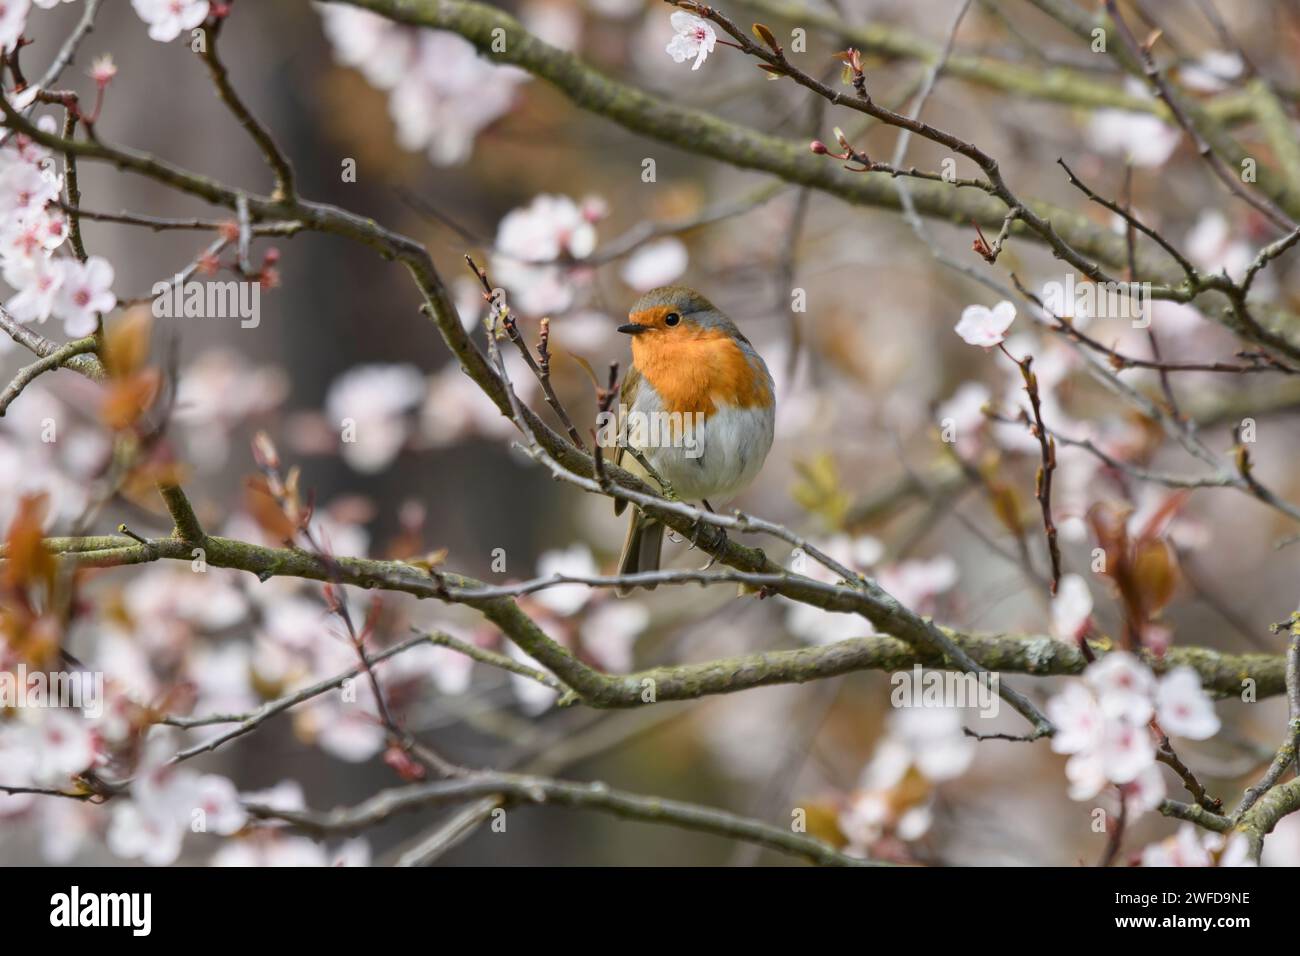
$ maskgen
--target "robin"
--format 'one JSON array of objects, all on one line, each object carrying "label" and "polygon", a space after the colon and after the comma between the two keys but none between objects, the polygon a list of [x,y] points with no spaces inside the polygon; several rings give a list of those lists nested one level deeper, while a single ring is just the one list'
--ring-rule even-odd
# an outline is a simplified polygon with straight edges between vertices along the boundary
[{"label": "robin", "polygon": [[[670,496],[685,501],[700,501],[709,510],[747,488],[762,467],[774,439],[775,385],[765,363],[734,323],[703,296],[688,287],[670,286],[650,290],[635,303],[629,313],[630,322],[617,329],[631,337],[633,361],[620,392],[620,444],[614,462],[642,476]],[[634,507],[619,566],[620,575],[659,570],[664,526]],[[632,454],[624,454],[629,446],[639,452],[655,473],[649,475]],[[614,513],[621,514],[628,502],[619,500]],[[625,596],[632,588],[619,588],[617,594]]]}]

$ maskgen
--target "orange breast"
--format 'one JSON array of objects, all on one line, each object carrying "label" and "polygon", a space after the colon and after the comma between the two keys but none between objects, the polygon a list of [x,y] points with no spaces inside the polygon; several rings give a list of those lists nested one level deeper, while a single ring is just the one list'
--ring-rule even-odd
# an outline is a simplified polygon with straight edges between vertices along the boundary
[{"label": "orange breast", "polygon": [[633,358],[637,368],[658,393],[668,412],[712,414],[716,409],[715,400],[742,408],[765,407],[772,404],[772,396],[764,376],[751,365],[744,353],[728,335],[717,331],[708,330],[692,334],[661,335],[652,333],[632,340]]}]

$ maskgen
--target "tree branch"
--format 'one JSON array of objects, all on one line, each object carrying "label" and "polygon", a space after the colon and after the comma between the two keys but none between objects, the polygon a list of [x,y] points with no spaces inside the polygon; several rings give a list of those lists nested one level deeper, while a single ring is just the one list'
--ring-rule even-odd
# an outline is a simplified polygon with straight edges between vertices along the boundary
[{"label": "tree branch", "polygon": [[505,805],[545,804],[600,811],[621,817],[672,826],[749,842],[821,865],[852,866],[884,865],[846,855],[819,840],[758,821],[708,807],[615,790],[602,783],[577,783],[536,776],[484,771],[464,778],[384,791],[351,808],[341,808],[325,813],[285,811],[262,805],[246,805],[251,814],[262,819],[279,820],[315,836],[354,833],[383,822],[399,813],[498,795]]}]

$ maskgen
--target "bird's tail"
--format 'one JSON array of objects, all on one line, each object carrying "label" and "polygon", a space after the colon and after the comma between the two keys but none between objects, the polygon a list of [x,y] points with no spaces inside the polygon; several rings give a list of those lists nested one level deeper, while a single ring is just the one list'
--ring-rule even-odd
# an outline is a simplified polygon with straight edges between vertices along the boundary
[{"label": "bird's tail", "polygon": [[[618,573],[622,575],[659,571],[664,526],[659,522],[644,516],[639,509],[634,508],[631,513],[628,532],[619,564]],[[615,593],[620,597],[626,597],[635,587],[618,587]],[[652,591],[657,585],[649,584],[640,586]]]}]

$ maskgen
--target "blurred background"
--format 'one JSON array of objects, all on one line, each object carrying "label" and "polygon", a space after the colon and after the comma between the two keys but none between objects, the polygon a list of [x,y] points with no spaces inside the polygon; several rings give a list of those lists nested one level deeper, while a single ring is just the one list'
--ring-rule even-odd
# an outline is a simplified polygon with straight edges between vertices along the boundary
[{"label": "blurred background", "polygon": [[[285,0],[237,0],[220,42],[234,84],[294,163],[302,196],[356,211],[426,244],[480,343],[483,304],[461,256],[470,252],[506,290],[529,342],[549,316],[556,387],[584,434],[596,415],[591,376],[631,357],[615,328],[641,291],[670,281],[693,285],[734,318],[765,358],[778,384],[777,440],[759,480],[734,506],[795,528],[880,579],[906,604],[960,630],[1050,635],[1043,540],[1032,487],[1039,454],[1023,426],[988,424],[984,404],[1014,416],[1023,402],[1018,369],[999,354],[972,348],[951,332],[965,307],[998,297],[937,261],[896,210],[862,208],[645,139],[574,106],[548,84],[478,58],[460,38],[387,25],[354,10]],[[168,436],[187,471],[186,487],[209,531],[262,540],[242,503],[252,434],[264,428],[311,492],[334,551],[391,558],[446,549],[445,567],[497,584],[553,571],[613,571],[625,528],[607,500],[555,482],[511,446],[512,429],[453,363],[404,269],[342,239],[307,234],[255,242],[254,259],[279,250],[256,329],[229,319],[157,319],[154,355],[176,354],[179,393]],[[969,742],[945,727],[913,726],[890,707],[888,674],[871,673],[623,712],[555,708],[552,695],[484,665],[464,666],[442,654],[381,670],[406,727],[465,766],[525,769],[722,807],[784,826],[801,807],[814,833],[891,859],[954,864],[1077,865],[1103,853],[1087,803],[1069,800],[1063,758],[1043,743]],[[185,566],[106,570],[85,582],[69,646],[139,701],[186,700],[191,713],[240,711],[348,666],[316,587],[213,569],[198,585]],[[941,78],[924,116],[997,156],[1014,190],[1080,212],[1105,229],[1116,223],[1066,182],[1058,156],[1102,195],[1119,196],[1130,160],[1133,207],[1206,270],[1239,273],[1270,236],[1248,207],[1226,197],[1185,138],[1147,112],[1093,109],[948,77]],[[789,82],[767,82],[738,51],[719,46],[697,72],[667,56],[672,7],[642,0],[532,0],[502,5],[534,33],[638,88],[802,144],[841,125],[872,158],[891,155],[897,131],[857,126]],[[552,635],[612,672],[862,636],[864,621],[718,589],[662,589],[624,601],[580,588],[553,589],[521,602]],[[1232,489],[1203,489],[1183,501],[1168,529],[1182,574],[1162,622],[1173,645],[1280,654],[1285,640],[1267,628],[1297,608],[1295,523]],[[263,194],[272,183],[255,147],[220,105],[186,41],[154,42],[128,3],[110,1],[65,82],[89,94],[89,58],[110,51],[118,67],[96,129],[101,137]],[[353,709],[325,701],[276,719],[197,764],[251,793],[296,780],[308,807],[349,805],[400,781],[381,758],[383,731]],[[504,834],[481,824],[436,859],[439,864],[747,864],[785,860],[712,837],[558,808],[511,809]],[[67,528],[92,499],[107,445],[71,372],[42,377],[0,422],[7,486],[50,491],[56,528]],[[1075,351],[1018,308],[1010,350],[1034,355],[1050,424],[1143,466],[1187,474],[1199,464],[1090,376]],[[1281,497],[1300,499],[1293,462],[1300,389],[1290,376],[1192,373],[1175,378],[1179,406],[1212,448],[1227,449],[1243,417],[1257,421],[1256,475]],[[976,0],[957,34],[957,55],[986,57],[1048,80],[1056,69],[1124,91],[1125,78],[1028,2]],[[105,807],[12,797],[0,803],[0,860],[118,864]],[[1181,85],[1206,103],[1243,97],[1249,71],[1200,3],[1127,5],[1132,23],[1153,16]],[[1261,773],[1286,724],[1285,701],[1219,702],[1224,731],[1179,753],[1227,801]],[[1150,514],[1171,494],[1062,447],[1056,501],[1067,569],[1086,574],[1093,545],[1083,516],[1099,500]],[[139,298],[199,257],[212,236],[85,222],[87,249],[112,261],[118,298]],[[1219,2],[1217,16],[1279,90],[1294,128],[1300,7],[1291,2]],[[957,6],[949,0],[810,2],[819,15],[941,47]],[[172,217],[213,215],[203,204],[100,164],[80,164],[84,208]],[[1157,304],[1153,322],[1166,361],[1228,361],[1243,345],[1193,308]],[[504,651],[499,634],[472,611],[385,597],[380,644],[432,626]],[[806,68],[838,83],[840,39],[782,3],[723,3],[737,22],[765,21],[781,37],[807,26]],[[411,852],[447,821],[445,813],[408,815],[366,834],[366,858],[384,864]],[[923,60],[870,54],[866,74],[876,101],[905,109],[926,74]],[[186,839],[179,861],[274,862],[271,840],[203,835]],[[167,531],[158,501],[112,498],[96,516],[92,533]],[[1042,247],[1014,239],[991,273],[1015,273],[1033,290],[1066,274]],[[44,64],[81,11],[76,3],[31,15],[29,62]],[[1088,333],[1128,355],[1149,355],[1150,339],[1127,322],[1094,317]],[[1278,306],[1300,307],[1294,260],[1283,257],[1260,282]],[[1123,618],[1105,579],[1089,575],[1098,633],[1117,635]],[[979,269],[971,227],[931,222],[939,246]],[[1171,835],[1175,824],[1151,813],[1129,824],[1126,852]],[[1287,822],[1270,841],[1266,862],[1300,864],[1300,828]],[[1275,158],[1248,115],[1233,130],[1265,166]],[[936,170],[946,154],[914,138],[906,163]],[[679,541],[664,552],[669,567],[703,566],[705,558]],[[1007,681],[1045,701],[1059,682],[1010,674]],[[952,748],[947,764],[923,769],[929,739]],[[54,447],[36,438],[45,417],[67,424]],[[1134,369],[1123,380],[1155,396],[1159,377]],[[6,378],[27,360],[17,348],[0,356]],[[343,418],[357,422],[357,442],[339,441]],[[748,538],[784,562],[787,546]],[[956,423],[956,444],[940,440],[944,420]],[[1006,709],[994,730],[1020,732]]]}]

